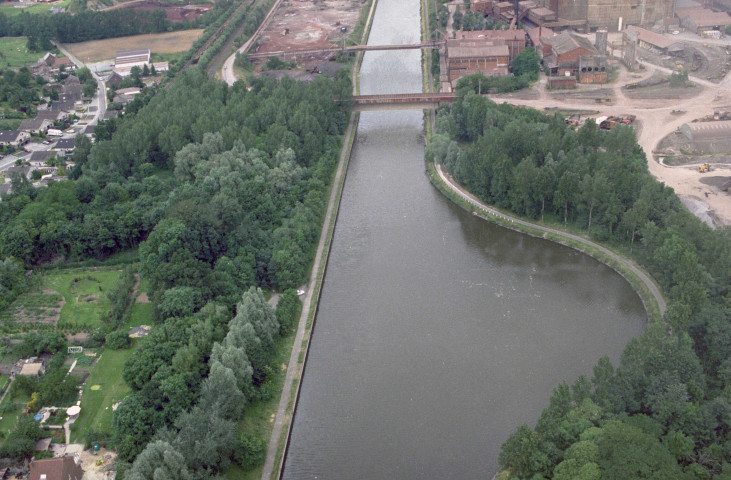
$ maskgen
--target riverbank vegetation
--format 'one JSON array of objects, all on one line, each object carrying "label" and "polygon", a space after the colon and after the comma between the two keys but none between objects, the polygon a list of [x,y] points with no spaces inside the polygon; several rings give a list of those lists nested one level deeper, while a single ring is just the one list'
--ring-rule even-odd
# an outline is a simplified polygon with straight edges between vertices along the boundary
[{"label": "riverbank vegetation", "polygon": [[[289,80],[254,79],[248,89],[239,84],[229,88],[195,68],[181,73],[170,88],[161,90],[106,130],[96,144],[78,155],[74,181],[51,183],[47,189],[35,189],[16,180],[14,191],[0,202],[0,254],[9,260],[6,290],[23,290],[23,270],[53,261],[101,260],[137,247],[140,275],[149,287],[155,325],[121,370],[131,394],[120,403],[109,430],[94,432],[94,440],[116,447],[122,462],[129,462],[131,478],[153,478],[157,458],[184,458],[170,466],[200,478],[216,475],[233,462],[250,467],[262,443],[236,427],[245,406],[272,396],[273,352],[279,336],[290,333],[299,300],[289,292],[277,314],[265,301],[261,288],[284,290],[304,284],[315,248],[348,115],[332,98],[349,98],[353,86],[344,71],[333,79],[319,78],[309,86]],[[115,310],[101,320],[115,326],[126,314],[132,275],[129,269],[108,297]]]},{"label": "riverbank vegetation", "polygon": [[468,92],[450,106],[441,107],[436,122],[436,131],[427,151],[428,158],[443,164],[455,179],[484,201],[527,217],[583,230],[587,236],[627,252],[655,276],[669,300],[663,322],[651,324],[645,333],[627,344],[616,369],[605,356],[594,368],[592,379],[582,376],[571,386],[559,385],[534,429],[523,424],[503,445],[500,457],[503,478],[536,479],[686,478],[691,479],[724,478],[731,473],[729,387],[731,364],[731,312],[728,304],[731,269],[730,230],[713,231],[684,208],[672,190],[650,177],[644,155],[630,128],[621,126],[604,133],[591,121],[575,131],[558,116],[548,116],[533,110],[497,104]]}]

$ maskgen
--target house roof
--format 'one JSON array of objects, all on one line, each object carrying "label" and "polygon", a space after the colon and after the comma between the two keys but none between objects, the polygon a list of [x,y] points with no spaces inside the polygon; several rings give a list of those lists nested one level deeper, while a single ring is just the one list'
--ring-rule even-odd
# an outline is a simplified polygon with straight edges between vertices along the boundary
[{"label": "house roof", "polygon": [[676,8],[676,14],[680,19],[689,18],[698,27],[711,27],[731,25],[731,17],[725,12],[713,12],[712,10],[700,7],[686,7]]},{"label": "house roof", "polygon": [[22,121],[19,127],[19,130],[24,131],[38,130],[42,128],[44,124],[52,123],[52,120],[44,117],[37,117],[30,119],[26,119]]},{"label": "house roof", "polygon": [[80,84],[80,81],[77,76],[73,75],[69,75],[65,80],[64,83],[65,85],[69,85]]},{"label": "house roof", "polygon": [[52,104],[49,110],[56,112],[62,111],[67,112],[71,112],[75,110],[75,101],[70,99],[64,99]]},{"label": "house roof", "polygon": [[594,53],[598,53],[595,47],[590,42],[590,41],[582,37],[575,36],[568,32],[564,32],[554,37],[545,39],[544,42],[552,46],[557,55],[561,55],[579,48],[583,48]]},{"label": "house roof", "polygon": [[57,120],[64,115],[63,114],[62,112],[46,110],[44,111],[39,111],[36,116],[36,119],[45,119],[53,121],[53,120]]},{"label": "house roof", "polygon": [[50,158],[57,156],[57,152],[55,152],[48,150],[50,151],[33,151],[30,156],[29,161],[34,162],[44,162]]},{"label": "house roof", "polygon": [[40,480],[41,475],[45,475],[46,480],[81,480],[84,472],[71,456],[60,457],[38,460],[33,460],[30,465],[29,480]]},{"label": "house roof", "polygon": [[40,362],[36,363],[27,363],[22,366],[19,375],[36,375],[40,374],[40,373],[43,368],[43,363]]},{"label": "house roof", "polygon": [[669,48],[672,44],[678,43],[662,35],[639,27],[633,26],[629,26],[627,30],[635,31],[640,41],[647,43],[663,50]]},{"label": "house roof", "polygon": [[0,130],[0,142],[11,142],[16,140],[20,134],[21,132],[18,130]]},{"label": "house roof", "polygon": [[59,140],[58,141],[55,146],[56,149],[71,149],[75,148],[75,138],[63,138]]}]

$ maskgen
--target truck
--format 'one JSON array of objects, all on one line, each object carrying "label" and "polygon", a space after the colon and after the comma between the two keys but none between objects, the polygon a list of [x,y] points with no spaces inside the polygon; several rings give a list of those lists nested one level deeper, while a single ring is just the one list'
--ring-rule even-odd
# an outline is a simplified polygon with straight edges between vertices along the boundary
[{"label": "truck", "polygon": [[49,129],[46,133],[50,136],[59,137],[63,136],[63,132],[61,130],[57,129]]}]

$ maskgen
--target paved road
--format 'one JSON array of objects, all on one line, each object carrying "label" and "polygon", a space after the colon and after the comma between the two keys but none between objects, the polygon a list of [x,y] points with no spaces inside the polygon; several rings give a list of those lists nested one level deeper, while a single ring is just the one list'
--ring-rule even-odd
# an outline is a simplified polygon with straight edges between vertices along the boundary
[{"label": "paved road", "polygon": [[239,49],[226,59],[222,68],[222,79],[229,85],[233,85],[237,79],[234,70],[234,64],[236,53],[244,53],[248,51],[261,32],[268,24],[280,4],[282,0],[277,0],[261,23],[259,27],[256,31]]},{"label": "paved road", "polygon": [[[95,98],[97,107],[94,118],[87,124],[92,125],[96,125],[101,120],[103,120],[107,108],[106,89],[104,81],[97,73],[90,69],[92,76],[97,80],[97,93]],[[79,69],[85,66],[85,64],[76,58],[59,44],[54,42],[55,46],[59,49],[59,51],[68,57]]]},{"label": "paved road", "polygon": [[630,260],[613,252],[606,248],[583,237],[548,227],[532,222],[527,221],[499,211],[484,203],[466,190],[443,171],[440,165],[436,165],[437,172],[447,186],[465,200],[489,214],[518,224],[573,240],[596,249],[607,255],[615,261],[630,269],[647,287],[652,294],[656,301],[662,315],[666,310],[666,303],[659,289],[652,280],[647,273]]}]

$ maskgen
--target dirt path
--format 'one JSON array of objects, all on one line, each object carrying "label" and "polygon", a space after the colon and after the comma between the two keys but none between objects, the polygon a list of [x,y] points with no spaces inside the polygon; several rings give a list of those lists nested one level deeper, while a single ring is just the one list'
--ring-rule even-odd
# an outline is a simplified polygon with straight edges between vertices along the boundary
[{"label": "dirt path", "polygon": [[[557,99],[543,98],[532,100],[495,96],[496,101],[504,101],[511,104],[539,109],[550,108],[583,108],[601,111],[599,115],[612,115],[635,114],[642,127],[638,137],[638,142],[645,152],[650,173],[657,179],[672,187],[683,200],[702,204],[708,207],[713,227],[731,225],[731,196],[700,181],[704,178],[695,168],[670,168],[659,163],[653,153],[662,139],[679,128],[683,124],[712,113],[716,109],[728,108],[731,103],[731,73],[719,84],[712,84],[704,80],[691,77],[691,79],[701,85],[704,89],[699,95],[689,99],[679,100],[669,104],[667,100],[657,99],[631,99],[622,94],[617,95],[613,106],[599,106],[587,100],[582,103]],[[731,166],[722,164],[713,164],[717,173],[731,175]],[[649,64],[647,69],[653,72],[657,69],[666,70]],[[620,90],[623,83],[618,80],[614,91]],[[627,74],[620,73],[620,79],[628,78]],[[707,217],[699,215],[704,221],[708,221]],[[681,114],[673,113],[682,110]]]},{"label": "dirt path", "polygon": [[658,287],[646,272],[630,260],[613,252],[606,248],[583,237],[548,227],[521,219],[497,210],[486,204],[466,190],[442,170],[441,165],[436,165],[437,172],[446,185],[471,204],[490,214],[518,224],[573,240],[599,250],[603,253],[630,270],[645,284],[657,302],[661,315],[666,311],[666,303],[662,294]]},{"label": "dirt path", "polygon": [[277,0],[261,23],[259,27],[253,35],[238,49],[233,53],[224,61],[222,69],[222,79],[230,86],[236,82],[237,78],[234,69],[234,64],[236,53],[244,53],[248,51],[268,24],[281,3],[282,0]]}]

